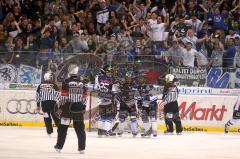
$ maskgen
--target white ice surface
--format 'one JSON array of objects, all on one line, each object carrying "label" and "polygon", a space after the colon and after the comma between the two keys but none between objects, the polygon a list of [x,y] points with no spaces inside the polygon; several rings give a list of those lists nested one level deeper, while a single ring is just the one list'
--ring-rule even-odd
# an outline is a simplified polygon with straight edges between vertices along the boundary
[{"label": "white ice surface", "polygon": [[87,145],[85,154],[79,154],[77,150],[77,139],[73,129],[69,129],[66,141],[61,153],[56,153],[53,147],[56,142],[56,129],[51,138],[47,136],[44,128],[32,128],[10,127],[0,127],[0,159],[41,159],[49,158],[50,159],[240,159],[240,134],[227,134],[227,135],[220,133],[213,134],[205,133],[186,133],[181,136],[174,135],[170,136],[164,136],[161,132],[157,138],[142,138],[140,137],[132,138],[130,134],[126,134],[120,137],[97,138],[96,132],[87,132]]}]

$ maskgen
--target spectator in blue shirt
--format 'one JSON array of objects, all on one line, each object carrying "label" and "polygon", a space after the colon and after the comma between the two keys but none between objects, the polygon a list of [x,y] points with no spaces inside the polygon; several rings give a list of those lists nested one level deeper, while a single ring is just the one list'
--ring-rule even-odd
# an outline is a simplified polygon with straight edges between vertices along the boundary
[{"label": "spectator in blue shirt", "polygon": [[213,13],[209,13],[209,18],[210,16],[213,20],[213,28],[216,29],[226,30],[227,28],[227,24],[226,26],[225,21],[228,16],[228,12],[222,13],[221,13],[219,8],[217,6],[214,10],[214,13],[212,14]]},{"label": "spectator in blue shirt", "polygon": [[167,62],[166,58],[168,51],[169,47],[167,41],[163,41],[162,45],[163,46],[159,45],[156,44],[153,49],[153,55],[155,55],[155,60],[161,64],[166,64]]},{"label": "spectator in blue shirt", "polygon": [[228,46],[226,51],[225,60],[225,66],[228,67],[234,67],[234,59],[236,52],[236,46],[235,48],[233,39],[230,39],[226,42],[228,42],[227,44]]}]

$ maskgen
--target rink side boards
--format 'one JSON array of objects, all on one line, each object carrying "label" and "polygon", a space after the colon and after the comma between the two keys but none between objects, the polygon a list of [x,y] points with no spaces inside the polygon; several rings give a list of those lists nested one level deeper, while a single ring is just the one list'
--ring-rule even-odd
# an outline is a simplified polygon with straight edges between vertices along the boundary
[{"label": "rink side boards", "polygon": [[[182,118],[182,122],[184,127],[184,131],[189,132],[224,132],[224,125],[232,116],[234,106],[237,100],[237,94],[239,94],[239,90],[234,90],[220,89],[216,90],[212,89],[211,91],[205,89],[202,92],[198,90],[200,88],[191,88],[193,91],[185,90],[181,93],[178,101],[180,113]],[[31,90],[0,90],[0,126],[7,126],[40,127],[44,126],[42,115],[34,113],[36,107],[35,96],[35,91]],[[89,98],[87,105],[87,110],[97,107],[97,98],[93,96]],[[159,120],[159,124],[158,129],[161,131],[165,130],[164,120]],[[240,126],[236,124],[236,126],[230,129],[230,132],[240,132]],[[85,123],[87,129],[89,125],[87,119]],[[191,91],[199,92],[196,94]]]}]

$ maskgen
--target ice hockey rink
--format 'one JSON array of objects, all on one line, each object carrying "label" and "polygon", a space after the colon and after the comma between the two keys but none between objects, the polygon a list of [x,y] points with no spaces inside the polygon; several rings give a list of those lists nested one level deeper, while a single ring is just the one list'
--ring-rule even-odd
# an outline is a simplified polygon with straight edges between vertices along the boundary
[{"label": "ice hockey rink", "polygon": [[161,159],[228,159],[239,159],[240,157],[239,151],[240,145],[240,135],[238,134],[209,133],[186,133],[180,136],[174,135],[169,136],[163,135],[161,131],[157,138],[142,138],[139,136],[135,138],[132,138],[131,134],[126,134],[121,137],[116,137],[98,138],[95,132],[87,132],[87,145],[85,154],[79,154],[77,150],[77,139],[74,130],[71,128],[69,129],[65,145],[61,152],[62,153],[57,153],[53,147],[56,142],[57,133],[56,132],[56,128],[54,133],[51,137],[47,136],[44,128],[34,128],[12,127],[0,127],[0,159],[41,159],[49,158],[50,159]]}]

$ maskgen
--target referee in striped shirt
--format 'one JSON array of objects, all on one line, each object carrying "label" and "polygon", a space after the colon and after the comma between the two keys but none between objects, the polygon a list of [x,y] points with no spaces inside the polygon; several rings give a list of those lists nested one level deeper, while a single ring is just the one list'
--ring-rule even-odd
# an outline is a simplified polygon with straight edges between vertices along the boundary
[{"label": "referee in striped shirt", "polygon": [[38,111],[40,111],[40,106],[41,106],[43,113],[44,121],[46,128],[47,133],[49,136],[52,132],[53,134],[52,119],[53,119],[56,126],[58,126],[59,122],[59,119],[57,115],[56,114],[57,103],[59,100],[59,90],[58,86],[54,83],[53,78],[53,74],[50,72],[48,72],[44,74],[44,79],[45,81],[39,85],[36,92],[37,110]]},{"label": "referee in striped shirt", "polygon": [[181,120],[179,114],[178,101],[177,103],[178,94],[178,90],[175,84],[174,83],[175,79],[174,75],[170,74],[167,74],[165,77],[165,82],[166,82],[164,86],[163,94],[164,110],[164,116],[165,122],[167,129],[167,131],[165,131],[165,134],[173,134],[173,122],[176,126],[176,133],[179,135],[181,135],[182,131],[182,127]]},{"label": "referee in striped shirt", "polygon": [[57,152],[60,152],[64,145],[67,133],[68,128],[72,120],[73,122],[73,126],[77,136],[78,140],[78,150],[80,153],[84,153],[85,147],[86,138],[84,120],[84,115],[86,107],[86,99],[87,91],[84,83],[79,79],[78,72],[78,66],[76,65],[70,65],[68,69],[69,74],[69,78],[65,79],[62,84],[61,94],[61,98],[60,111],[61,112],[60,123],[58,127],[58,133],[57,142],[54,148],[55,148]]}]

